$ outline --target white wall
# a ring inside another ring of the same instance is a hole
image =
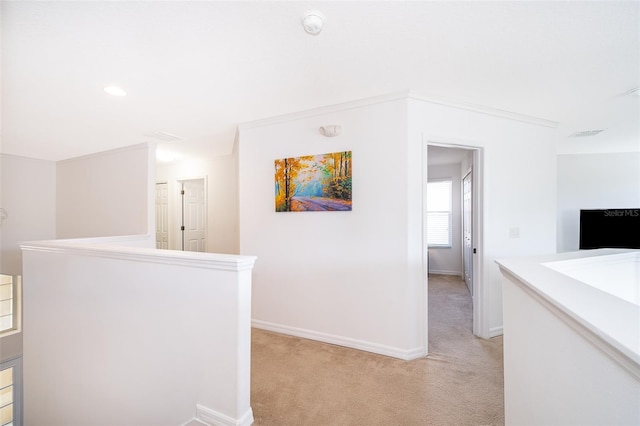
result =
[[[557,217],[558,235],[557,248],[559,252],[579,250],[579,209],[636,208],[640,207],[640,152],[616,153],[570,154],[558,155],[558,212]]]
[[[155,231],[154,205],[155,163],[155,145],[142,144],[57,162],[56,208],[57,214],[56,226],[57,238],[70,238],[144,234]]]
[[[411,184],[409,199],[419,200],[423,191],[420,187],[422,144],[433,142],[455,143],[482,148],[483,165],[482,188],[483,195],[482,206],[483,245],[477,246],[479,259],[482,265],[482,279],[484,283],[484,295],[488,300],[488,311],[481,314],[479,334],[484,338],[502,333],[502,291],[500,274],[495,262],[496,258],[539,254],[554,253],[556,245],[556,131],[553,124],[516,115],[482,108],[471,109],[457,108],[415,97],[410,101],[409,134],[408,179]],[[410,228],[415,235],[421,233],[422,223],[419,205],[410,206]],[[421,249],[420,241],[415,241],[409,251],[415,259]],[[510,238],[510,231],[518,229],[519,238]]]
[[[104,241],[61,241],[27,243],[24,247],[25,296],[24,301],[24,401],[25,425],[181,425],[196,417],[211,424],[249,425],[253,418],[250,403],[250,337],[251,271],[255,258],[205,253],[188,253],[144,248],[152,239],[135,237],[131,238],[109,238]]]
[[[407,106],[405,98],[347,108],[330,108],[290,117],[239,126],[239,179],[240,253],[260,256],[254,271],[254,293],[253,316],[255,326],[336,343],[400,357],[419,356],[423,342],[413,331],[416,321],[411,311],[412,297],[408,276],[411,266],[407,259],[408,237],[406,215],[407,196],[406,179],[406,126]],[[353,172],[353,203],[351,212],[274,212],[274,160],[282,158],[352,150]],[[331,138],[320,136],[319,126],[338,123],[343,129],[342,136]]]
[[[462,276],[463,271],[462,258],[462,235],[461,231],[462,225],[461,212],[461,164],[434,165],[428,168],[428,179],[452,179],[452,243],[451,247],[429,247],[429,272],[434,273],[454,275],[458,275]]]
[[[43,239],[50,239],[55,237],[56,212],[56,163],[52,162],[1,154],[0,158],[1,170],[0,183],[2,194],[0,206],[6,210],[8,218],[1,223],[2,231],[0,269],[3,273],[14,275],[22,274],[22,266],[21,255],[18,242],[23,241]]]
[[[426,341],[426,291],[424,266],[423,221],[423,156],[427,141],[456,140],[469,141],[484,150],[484,245],[478,248],[482,256],[489,308],[483,326],[483,337],[502,333],[502,307],[500,274],[494,262],[495,257],[555,252],[556,169],[555,128],[407,98],[406,94],[351,103],[240,126],[239,139],[240,253],[260,256],[254,272],[254,326],[405,358],[424,355]],[[353,150],[353,212],[274,213],[274,159],[344,150]],[[318,127],[329,124],[341,124],[344,134],[333,139],[318,135]],[[520,238],[509,238],[509,228],[519,228]]]
[[[181,160],[170,163],[158,163],[156,170],[156,182],[167,182],[169,189],[169,218],[170,232],[169,237],[170,249],[179,249],[180,206],[178,181],[196,178],[205,178],[207,189],[207,252],[226,253],[234,254],[238,252],[237,226],[238,228],[236,163],[232,155],[208,160],[194,159]]]
[[[16,275],[22,275],[22,258],[18,242],[39,239],[50,239],[55,237],[55,224],[56,216],[55,201],[56,167],[55,162],[31,159],[3,154],[0,154],[0,189],[2,196],[0,200],[0,206],[6,210],[8,218],[1,223],[0,246],[0,271],[5,274]],[[2,336],[0,343],[0,360],[7,359],[22,354],[22,331]]]
[[[505,425],[640,425],[640,367],[639,361],[640,307],[581,281],[578,276],[586,272],[611,278],[610,268],[617,268],[631,272],[633,268],[633,258],[615,259],[617,250],[590,250],[575,253],[502,261],[505,305],[504,370]],[[570,268],[578,280],[541,265],[548,262],[557,262],[557,268]],[[633,285],[633,274],[622,274],[617,277],[622,285]],[[584,258],[585,254],[593,257],[590,261]]]

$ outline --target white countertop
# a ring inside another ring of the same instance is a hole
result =
[[[544,263],[564,261],[568,260],[594,258],[594,263],[606,256],[632,252],[640,252],[639,250],[599,249],[534,257],[501,259],[496,261],[500,267],[502,273],[512,277],[522,284],[524,289],[550,309],[555,311],[586,338],[607,352],[640,380],[640,306],[548,267]],[[630,284],[640,286],[640,275],[636,275],[631,279],[637,281]],[[602,267],[606,268],[607,264],[603,263]],[[612,279],[617,275],[612,273]]]

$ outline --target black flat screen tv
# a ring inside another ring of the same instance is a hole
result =
[[[640,208],[635,209],[610,209],[588,210],[580,210],[580,220],[579,249],[612,248],[640,249]]]

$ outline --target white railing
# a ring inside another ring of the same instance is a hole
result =
[[[251,273],[256,257],[218,254],[155,250],[152,236],[23,243],[24,343],[24,424],[69,425],[115,424],[176,425],[184,424],[194,417],[208,424],[233,425],[249,425],[254,421],[250,404],[250,353]]]

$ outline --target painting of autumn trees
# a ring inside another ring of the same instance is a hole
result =
[[[275,206],[277,212],[316,211],[350,211],[352,203],[352,155],[350,151],[281,159],[275,160]]]

